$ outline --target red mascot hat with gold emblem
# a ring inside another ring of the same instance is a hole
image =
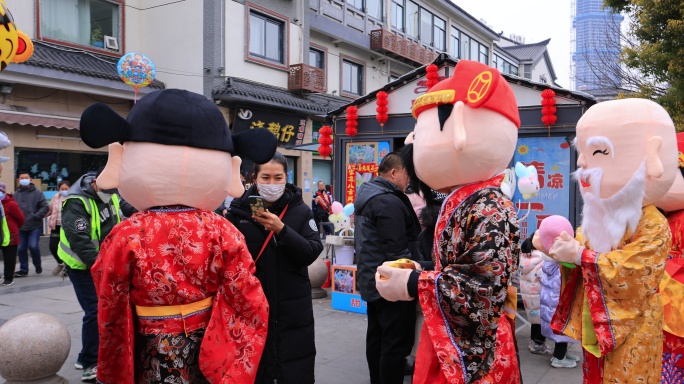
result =
[[[488,66],[478,62],[469,60],[460,60],[456,66],[453,76],[438,83],[425,94],[416,99],[412,108],[412,113],[415,119],[423,111],[442,104],[454,104],[459,101],[471,108],[485,108],[497,112],[509,119],[519,128],[521,123],[514,93],[510,86],[497,69]]]

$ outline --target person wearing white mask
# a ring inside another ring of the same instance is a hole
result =
[[[57,252],[60,239],[61,219],[61,212],[62,206],[68,195],[68,191],[71,185],[69,181],[63,179],[58,186],[58,191],[52,198],[49,205],[48,222],[48,230],[50,231],[49,248],[53,256],[58,263],[52,272],[54,276],[58,275],[64,270],[64,264],[58,256]]]
[[[255,166],[256,181],[241,198],[233,200],[226,216],[244,236],[249,250],[256,263],[256,275],[261,283],[270,307],[266,345],[259,366],[255,383],[289,383],[314,384],[314,364],[315,360],[314,325],[311,291],[307,268],[324,250],[310,206],[303,201],[301,189],[287,182],[287,159],[277,151],[272,160],[264,164]],[[252,214],[249,196],[260,196],[264,201],[265,210],[258,216]]]
[[[19,230],[19,234],[20,242],[18,250],[18,256],[20,265],[20,269],[15,273],[15,277],[22,277],[27,276],[29,271],[28,256],[29,251],[34,265],[36,274],[42,274],[42,267],[39,241],[43,227],[43,219],[48,212],[48,208],[47,201],[42,191],[33,185],[29,172],[23,171],[18,174],[19,180],[19,187],[15,192],[14,197],[25,217],[25,223]]]

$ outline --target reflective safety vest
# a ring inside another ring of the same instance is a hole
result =
[[[94,244],[97,250],[99,250],[101,231],[101,224],[99,211],[96,203],[94,199],[81,196],[70,196],[62,203],[62,207],[70,199],[77,199],[81,200],[85,207],[87,212],[91,217],[91,240]],[[65,234],[63,225],[60,230],[60,241],[57,253],[59,258],[71,268],[79,270],[86,270],[87,266],[76,253],[71,249],[70,244]],[[118,196],[113,193],[111,201],[116,213],[116,224],[121,222],[119,202]]]
[[[9,245],[10,239],[11,234],[10,233],[4,208],[4,207],[0,202],[0,208],[2,216],[2,232],[3,238],[1,246],[4,247]]]

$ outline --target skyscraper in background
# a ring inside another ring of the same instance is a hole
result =
[[[572,63],[571,68],[571,88],[592,94],[600,99],[615,97],[620,86],[619,68],[620,52],[620,27],[624,17],[619,14],[611,13],[608,9],[603,7],[603,0],[574,0],[571,4],[572,9],[573,27],[571,38]]]

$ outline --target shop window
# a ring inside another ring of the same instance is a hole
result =
[[[249,19],[249,52],[250,56],[281,64],[285,64],[284,45],[284,33],[285,27],[283,21],[252,10],[250,10]]]
[[[355,96],[363,95],[363,65],[344,59],[343,58],[342,73],[342,89],[344,93]]]
[[[41,37],[75,44],[105,49],[105,35],[116,39],[119,47],[123,47],[123,43],[118,43],[122,37],[120,30],[122,15],[122,2],[117,0],[40,0],[39,4],[40,8],[39,24]],[[112,48],[113,44],[107,47]]]
[[[41,187],[43,191],[53,191],[57,190],[57,186],[62,180],[66,180],[72,183],[88,172],[94,172],[105,165],[107,161],[107,153],[89,153],[31,150],[17,149],[14,156],[17,160],[17,172],[28,172],[32,178],[41,180]]]

